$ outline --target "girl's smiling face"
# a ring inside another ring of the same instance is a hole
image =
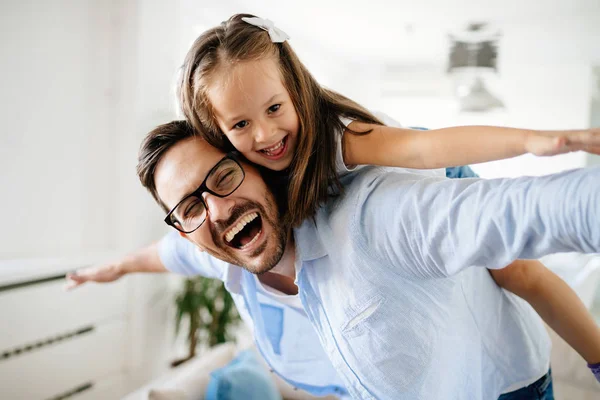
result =
[[[294,154],[299,128],[299,118],[288,92],[284,85],[276,58],[266,58],[256,61],[246,61],[231,65],[226,71],[218,71],[212,76],[208,88],[208,99],[213,109],[219,127],[236,149],[252,162],[273,170],[282,170],[290,166]]]

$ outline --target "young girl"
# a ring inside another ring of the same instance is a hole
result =
[[[448,128],[423,132],[385,126],[382,121],[357,103],[319,85],[300,61],[286,40],[287,35],[273,26],[272,22],[241,13],[201,35],[193,44],[184,61],[179,90],[182,109],[187,119],[213,145],[225,150],[234,147],[250,161],[272,170],[283,171],[289,175],[289,220],[294,227],[315,214],[315,209],[326,199],[332,186],[340,189],[338,176],[347,166],[367,164],[423,169],[443,168],[513,157],[529,152],[536,155],[551,155],[584,149],[600,153],[600,130],[560,131],[540,131],[495,127],[475,126]]]
[[[246,14],[240,14],[205,32],[194,42],[183,64],[179,92],[182,109],[187,119],[209,143],[226,151],[235,148],[249,160],[268,169],[280,171],[287,176],[289,184],[287,218],[291,226],[297,226],[305,219],[310,218],[331,193],[331,188],[341,190],[338,175],[356,165],[369,164],[420,169],[431,169],[476,163],[512,157],[527,153],[543,156],[583,150],[600,155],[600,130],[543,131],[484,126],[469,126],[440,129],[425,132],[386,126],[382,120],[355,102],[318,84],[298,58],[287,42],[288,36],[269,21]],[[598,331],[591,319],[586,318],[585,339],[597,343]],[[515,268],[491,272],[498,283],[517,282],[507,274]],[[600,355],[594,351],[587,351],[578,349],[590,363],[600,362]],[[543,317],[549,316],[547,310],[542,310],[544,302],[530,302]],[[560,329],[564,334],[576,336],[582,332],[571,331],[563,325]],[[583,343],[578,338],[569,343]]]

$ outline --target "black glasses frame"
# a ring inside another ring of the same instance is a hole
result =
[[[237,152],[229,152],[218,162],[213,166],[204,179],[201,185],[193,192],[186,196],[169,211],[164,220],[167,225],[171,226],[181,232],[188,234],[193,232],[199,228],[206,221],[206,216],[204,219],[197,227],[190,231],[185,231],[181,228],[177,227],[171,218],[172,213],[176,210],[179,205],[189,198],[194,196],[200,199],[208,214],[208,207],[202,195],[205,191],[217,197],[223,198],[229,196],[239,188],[245,179],[245,172],[243,166],[241,165],[237,156]],[[227,194],[220,194],[213,191],[207,187],[206,182],[207,180],[220,164],[227,159],[231,160],[238,165],[242,173],[242,178],[237,186]]]

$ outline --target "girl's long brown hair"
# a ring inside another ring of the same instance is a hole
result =
[[[353,101],[335,92],[322,87],[313,77],[299,59],[288,43],[273,43],[266,31],[242,21],[241,17],[255,17],[249,14],[236,14],[220,25],[205,32],[194,42],[185,59],[179,84],[179,97],[184,114],[194,128],[212,145],[226,151],[232,150],[233,146],[219,128],[208,98],[207,93],[211,78],[218,69],[236,63],[275,57],[278,61],[284,85],[289,93],[300,121],[297,145],[288,173],[287,213],[285,223],[296,226],[306,219],[314,216],[317,209],[333,193],[340,193],[342,189],[336,172],[337,138],[346,129],[339,117],[377,124],[382,123],[367,110]],[[369,132],[351,132],[355,134],[364,134]]]

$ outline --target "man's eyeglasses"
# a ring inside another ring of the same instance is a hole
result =
[[[180,201],[167,215],[164,221],[169,225],[184,233],[191,233],[198,229],[206,219],[207,213],[207,206],[203,198],[202,193],[207,192],[215,196],[223,198],[232,194],[241,184],[245,177],[244,171],[233,152],[228,154],[215,165],[210,171],[198,189]]]

